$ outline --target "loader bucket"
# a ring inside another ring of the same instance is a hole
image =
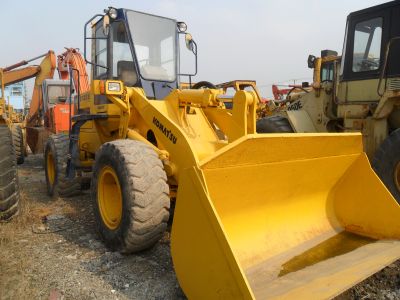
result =
[[[171,238],[171,249],[175,270],[182,288],[189,299],[324,299],[333,297],[381,269],[400,257],[400,207],[370,167],[368,160],[362,149],[361,134],[272,134],[246,136],[226,146],[198,165],[181,173]]]

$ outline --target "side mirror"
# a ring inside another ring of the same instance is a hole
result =
[[[189,86],[191,86],[191,77],[196,75],[197,73],[198,58],[197,53],[197,45],[192,36],[190,33],[185,33],[181,31],[178,31],[178,34],[183,35],[184,33],[185,37],[184,35],[185,40],[186,48],[193,53],[195,60],[195,69],[194,73],[181,73],[181,69],[179,69],[179,75],[182,76],[189,76]]]
[[[110,28],[110,17],[107,15],[106,14],[103,18],[103,32],[105,36],[108,36]]]
[[[314,68],[314,64],[316,59],[316,57],[312,55],[309,55],[308,58],[307,62],[308,64],[308,68],[312,69]]]
[[[193,52],[194,50],[194,42],[191,34],[189,33],[185,33],[185,42],[187,49]]]

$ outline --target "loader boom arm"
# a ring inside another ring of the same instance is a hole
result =
[[[210,156],[226,144],[226,140],[222,140],[217,134],[216,127],[224,133],[230,143],[248,134],[256,134],[255,117],[255,112],[258,102],[258,98],[255,92],[238,91],[232,99],[234,105],[232,111],[228,112],[224,107],[222,94],[221,90],[175,90],[162,101],[147,99],[142,89],[128,87],[124,97],[108,96],[109,100],[118,106],[126,117],[121,117],[120,132],[122,138],[126,137],[126,133],[134,139],[144,140],[137,137],[132,130],[128,128],[129,115],[140,115],[142,119],[136,120],[140,122],[144,121],[147,125],[140,134],[146,137],[146,131],[151,130],[155,135],[160,149],[167,152],[169,173],[178,181],[179,173],[178,169],[185,169],[197,164],[203,159]],[[174,110],[174,114],[166,115],[165,111],[170,109]],[[188,154],[184,156],[179,154],[183,152]],[[159,154],[164,158],[165,152]],[[194,129],[193,124],[197,125]]]

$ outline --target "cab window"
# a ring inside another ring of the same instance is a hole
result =
[[[123,81],[125,85],[129,86],[133,86],[137,83],[138,79],[136,68],[134,64],[132,53],[129,42],[128,37],[126,30],[125,24],[122,22],[115,22],[111,24],[112,36],[112,75],[113,79],[117,79]]]
[[[321,75],[320,73],[321,78],[321,82],[329,81],[333,81],[334,75],[334,66],[333,62],[330,62],[322,64],[321,69]]]
[[[95,78],[105,78],[103,77],[107,75],[107,39],[103,32],[103,30],[102,26],[98,26],[96,30],[95,51],[95,65],[96,63],[95,72]]]
[[[68,85],[49,85],[47,89],[47,100],[49,105],[54,105],[60,103],[65,103],[67,100],[69,96],[70,90],[70,86]]]
[[[379,69],[380,64],[381,52],[382,28],[383,19],[380,17],[357,23],[355,27],[354,38],[353,53],[352,72],[362,72],[371,71]]]

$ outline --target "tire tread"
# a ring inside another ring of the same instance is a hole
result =
[[[0,220],[7,221],[18,214],[20,196],[18,186],[17,164],[11,129],[4,125],[0,125],[0,173]]]
[[[292,133],[294,132],[287,118],[286,118],[282,116],[270,116],[257,120],[256,125],[256,129],[257,133]]]
[[[117,247],[121,252],[128,253],[140,251],[148,248],[152,246],[160,239],[167,228],[167,224],[169,217],[170,200],[167,179],[162,163],[153,149],[141,142],[129,140],[117,140],[102,145],[96,156],[96,166],[92,181],[97,183],[96,172],[100,172],[100,162],[104,156],[115,158],[121,166],[123,171],[118,175],[126,178],[127,185],[122,189],[124,201],[127,201],[127,206],[123,205],[129,211],[125,212],[130,217],[123,230],[120,243]],[[99,215],[99,212],[95,211],[100,232],[104,239],[104,226]],[[93,184],[92,189],[92,195],[97,195],[97,184]],[[93,196],[92,200],[98,211],[97,196]],[[123,222],[121,226],[125,226]],[[111,243],[115,243],[114,239]]]
[[[371,163],[372,167],[376,173],[382,181],[392,194],[399,204],[400,202],[400,193],[398,189],[394,180],[394,171],[397,165],[400,161],[400,129],[396,129],[384,140],[380,146],[376,151]]]

